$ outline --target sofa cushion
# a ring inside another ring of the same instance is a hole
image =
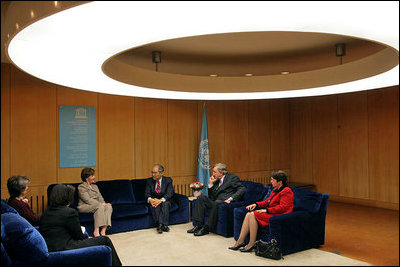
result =
[[[294,211],[307,211],[313,213],[317,213],[320,209],[323,197],[323,195],[306,189],[298,188],[291,188],[294,194]]]
[[[11,266],[12,264],[12,262],[7,253],[3,245],[3,243],[1,243],[1,266]]]
[[[149,213],[149,210],[146,204],[140,204],[134,203],[136,204],[131,204],[117,205],[113,206],[112,220],[113,219],[122,218],[136,216],[141,216],[145,215]]]
[[[120,204],[132,204],[136,202],[130,181],[131,180],[112,180],[108,181],[100,181],[96,183],[102,196],[106,202],[113,204],[111,205]]]
[[[147,203],[147,199],[145,197],[145,191],[147,179],[133,179],[135,180],[131,180],[131,183],[136,201],[138,203]]]
[[[2,242],[4,238],[5,240],[6,235],[5,231],[5,227],[2,219],[1,221],[1,240]]]
[[[7,200],[1,199],[1,214],[9,212],[13,213],[17,213],[18,215],[18,213],[13,207],[9,206],[7,202],[5,201]]]
[[[24,259],[29,260],[30,263],[46,261],[48,257],[48,249],[44,239],[38,231],[24,218],[17,214],[13,213],[5,213],[1,215],[1,220],[4,225],[4,230],[5,234],[4,239],[2,238],[2,242],[10,258],[14,261],[19,261],[23,263]]]
[[[3,245],[3,239],[5,239],[6,235],[5,231],[5,227],[2,219],[1,221],[1,266],[11,266],[12,264],[12,262],[7,253]]]
[[[270,195],[273,189],[273,187],[271,186],[267,186],[266,192],[263,198],[262,197],[262,201],[266,200]]]
[[[173,201],[171,201],[171,205],[169,211],[171,213],[177,211],[179,208],[178,204],[177,204]]]
[[[95,221],[94,220],[93,213],[82,213],[78,211],[78,214],[80,223],[91,222]]]
[[[264,185],[260,183],[248,181],[241,181],[241,182],[244,186],[246,189],[246,191],[243,197],[243,201],[248,201],[252,202],[261,201],[259,200],[263,197],[267,190],[267,187]]]

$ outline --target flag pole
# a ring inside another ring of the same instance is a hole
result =
[[[198,163],[197,178],[199,182],[200,182],[207,187],[202,190],[203,194],[207,196],[208,194],[208,189],[207,189],[209,181],[210,173],[209,153],[208,138],[207,115],[205,105],[206,107],[206,103],[204,100],[203,105],[203,110],[202,123],[200,140],[198,156]]]

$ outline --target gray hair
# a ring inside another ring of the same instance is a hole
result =
[[[222,163],[218,163],[214,164],[213,168],[216,167],[217,167],[218,171],[224,174],[224,175],[228,173],[228,170],[226,165]]]
[[[30,179],[26,176],[20,175],[16,175],[11,177],[10,177],[7,182],[7,187],[11,198],[12,197],[19,197],[21,194],[26,188],[30,181]]]
[[[160,172],[164,172],[164,167],[160,164],[156,164],[155,163],[154,168],[156,165],[159,171]]]

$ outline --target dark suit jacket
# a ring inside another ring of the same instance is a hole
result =
[[[239,177],[235,174],[231,174],[227,173],[224,178],[223,184],[219,187],[219,182],[215,182],[213,186],[212,187],[208,189],[208,195],[211,200],[225,200],[232,196],[233,200],[233,201],[237,201],[241,199],[241,198],[244,194],[246,190],[246,189],[240,182]]]
[[[42,214],[39,226],[39,230],[45,240],[49,251],[60,251],[65,250],[74,245],[78,240],[82,240],[86,238],[86,237],[82,232],[81,226],[79,222],[78,212],[74,209],[70,208],[66,206],[54,207],[49,206],[49,208]]]
[[[162,176],[161,187],[161,191],[158,195],[155,190],[156,185],[156,181],[151,177],[147,179],[146,187],[145,192],[146,202],[149,197],[153,198],[157,198],[160,199],[164,197],[167,201],[171,201],[171,199],[174,193],[174,189],[172,183],[172,179],[169,177]]]

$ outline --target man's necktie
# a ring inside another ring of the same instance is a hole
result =
[[[160,181],[157,181],[156,192],[158,194],[161,192]]]

